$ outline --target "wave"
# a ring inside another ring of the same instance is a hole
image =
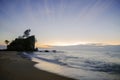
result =
[[[23,56],[29,58],[29,59],[33,58],[33,57],[47,62],[54,63],[60,65],[69,67],[79,69],[90,70],[95,71],[106,72],[111,73],[120,74],[120,64],[114,63],[109,63],[102,61],[98,61],[82,58],[84,57],[75,57],[57,54],[57,57],[56,54],[51,54],[53,53],[48,54],[47,52],[47,54],[45,53],[39,54],[41,53],[35,53],[37,54],[31,53],[23,53]],[[45,55],[49,56],[50,55],[55,57],[52,58],[47,58],[42,56]]]
[[[29,53],[24,52],[23,51],[22,56],[32,60],[33,61],[38,62],[38,66],[36,63],[36,68],[45,70],[57,73],[57,74],[61,74],[65,75],[69,77],[73,76],[74,78],[84,80],[94,80],[92,79],[97,80],[95,79],[99,80],[103,79],[102,80],[106,79],[104,80],[119,80],[119,76],[116,75],[120,75],[120,63],[119,58],[115,59],[117,58],[115,57],[110,56],[113,55],[112,53],[98,53],[94,52],[95,53],[89,52],[91,53],[85,53],[85,55],[83,51],[83,53],[75,53],[77,52],[71,53],[67,52],[61,53],[55,53],[51,52],[47,53],[41,52],[29,52]],[[54,71],[53,67],[56,68]],[[105,77],[105,75],[107,76],[109,77]],[[103,78],[99,77],[102,76]],[[100,73],[105,73],[103,74]],[[85,76],[83,77],[80,76]],[[112,54],[110,55],[108,54]]]

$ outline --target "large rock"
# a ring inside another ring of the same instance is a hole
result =
[[[7,47],[7,50],[16,51],[34,51],[35,49],[35,36],[30,36],[30,37],[23,39],[16,39],[10,43]]]

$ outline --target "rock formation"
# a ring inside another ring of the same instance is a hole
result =
[[[27,37],[16,38],[16,39],[12,41],[8,46],[7,44],[7,50],[12,51],[35,51],[36,50],[35,47],[35,36],[34,35],[30,36],[27,35]],[[26,30],[25,32],[29,30],[28,34],[30,31],[30,29]]]
[[[10,50],[15,51],[34,51],[35,49],[35,36],[29,36],[28,38],[22,39],[16,39],[13,41],[7,46],[7,50],[9,50],[12,51]]]

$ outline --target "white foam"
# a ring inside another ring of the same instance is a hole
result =
[[[32,58],[32,61],[37,62],[39,62],[33,66],[37,68],[38,68],[38,69],[50,72],[60,75],[72,78],[79,80],[103,80],[101,79],[111,80],[115,78],[117,76],[112,75],[112,77],[109,75],[103,72],[99,72],[87,71],[80,69],[71,68],[66,66],[63,66],[56,64],[44,61],[36,58]],[[117,80],[117,78],[115,79]]]
[[[85,52],[85,54],[81,53],[46,53],[38,52],[34,52],[34,54],[30,54],[24,53],[24,55],[32,59],[32,61],[36,62],[38,63],[33,66],[37,68],[38,68],[38,69],[46,71],[57,74],[68,77],[74,78],[80,80],[118,80],[120,79],[119,75],[115,74],[110,74],[107,72],[101,71],[97,70],[98,69],[93,66],[101,67],[99,68],[104,67],[104,64],[108,65],[110,61],[111,63],[112,58],[107,55],[103,54],[97,54],[96,52],[92,53],[94,52],[88,53]],[[115,62],[114,60],[114,62],[118,63],[120,62],[116,60]],[[92,67],[94,70],[90,70]],[[106,69],[105,67],[104,69]],[[95,69],[96,71],[94,71]],[[113,60],[112,62],[113,63]],[[64,64],[61,64],[62,63]]]

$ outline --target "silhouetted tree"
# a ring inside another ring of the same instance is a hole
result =
[[[24,31],[24,33],[23,37],[29,37],[31,29],[28,29]]]
[[[5,44],[8,45],[9,41],[7,40],[5,40]]]

